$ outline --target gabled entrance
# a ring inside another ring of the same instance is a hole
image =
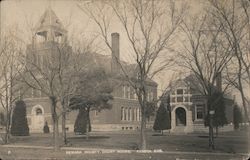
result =
[[[188,108],[184,105],[180,105],[182,104],[174,106],[171,112],[171,132],[174,133],[185,133],[192,132],[193,130],[192,113],[192,111],[188,110]]]
[[[32,109],[32,114],[31,112],[32,117],[31,118],[31,130],[34,132],[43,132],[43,128],[45,123],[44,112],[44,110],[42,106],[38,105],[34,106]]]

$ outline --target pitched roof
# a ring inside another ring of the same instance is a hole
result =
[[[104,55],[93,52],[92,53],[88,53],[84,54],[82,58],[84,63],[85,62],[88,63],[96,67],[99,67],[104,69],[106,73],[110,74],[111,72],[111,65],[112,57],[109,55]],[[136,64],[128,64],[127,62],[123,61],[120,62],[123,67],[123,68],[126,72],[126,73],[129,77],[133,77],[136,78],[138,70],[138,68]],[[124,79],[124,75],[122,70],[120,68],[120,72],[116,73],[116,77],[120,77],[123,79]],[[157,85],[157,83],[151,79],[149,78],[147,78],[147,82],[151,83],[153,85]]]
[[[53,27],[60,31],[64,32],[66,31],[63,26],[61,22],[58,17],[57,17],[55,13],[51,8],[52,7],[48,7],[44,13],[41,17],[36,26],[35,25],[35,30],[38,31],[45,30],[49,27]]]

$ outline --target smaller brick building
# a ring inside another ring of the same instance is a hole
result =
[[[170,97],[171,115],[171,132],[182,132],[186,133],[193,132],[208,132],[208,127],[204,127],[204,120],[207,113],[207,100],[206,96],[201,95],[200,92],[197,91],[196,86],[191,85],[195,83],[190,82],[192,75],[183,78],[176,81],[175,81],[172,87],[169,91],[165,93],[165,97]],[[223,127],[222,130],[232,130],[233,128],[232,124],[233,120],[233,108],[234,102],[231,98],[225,97],[224,96],[224,101],[226,106],[226,110],[225,111],[228,124]],[[219,84],[222,82],[218,82]]]

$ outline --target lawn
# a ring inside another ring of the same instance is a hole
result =
[[[242,131],[222,133],[215,140],[216,150],[212,154],[208,147],[208,139],[207,134],[198,134],[176,135],[167,133],[163,136],[151,131],[147,133],[148,145],[148,149],[162,149],[165,153],[130,153],[132,154],[121,153],[86,154],[84,151],[78,154],[68,154],[67,151],[73,150],[69,148],[55,152],[51,149],[21,148],[6,147],[0,146],[0,159],[54,159],[77,159],[100,160],[153,160],[192,159],[242,159],[246,159],[246,156],[240,153],[247,153],[248,149],[248,137],[247,133]],[[68,138],[69,142],[68,147],[80,147],[88,150],[92,148],[99,149],[131,149],[133,150],[138,148],[139,138],[139,132],[133,131],[135,132],[92,132],[90,138],[87,140],[85,135],[80,135],[68,134]],[[53,146],[52,134],[31,134],[30,136],[18,137],[11,137],[11,145],[44,146]]]
[[[88,140],[87,140],[85,135],[80,135],[68,134],[68,138],[69,142],[67,146],[72,147],[97,148],[108,149],[131,149],[133,150],[138,149],[139,139],[139,132],[133,131],[135,132],[114,132],[110,133],[106,132],[92,132]],[[148,149],[161,149],[164,151],[172,151],[195,152],[209,152],[208,143],[208,139],[207,134],[194,134],[180,135],[166,134],[163,136],[151,131],[147,133]],[[246,133],[247,132],[239,131],[237,132],[231,132],[219,134],[219,135],[215,140],[215,145],[216,149],[215,152],[232,153],[248,153],[248,137]],[[30,136],[22,137],[11,137],[11,144],[24,145],[49,146],[53,146],[52,134],[31,134]]]

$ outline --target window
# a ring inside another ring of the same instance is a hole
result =
[[[183,89],[177,89],[177,93],[178,95],[183,94]]]
[[[140,110],[141,109],[137,108],[137,121],[140,121]]]
[[[127,91],[126,98],[128,98],[129,100],[130,96],[130,88],[131,87],[127,86]]]
[[[121,107],[121,120],[124,120],[124,107]]]
[[[176,102],[175,97],[172,97],[171,100],[171,102],[175,103]]]
[[[134,92],[134,99],[137,99],[137,95],[135,89]]]
[[[183,102],[183,97],[181,96],[182,97],[177,97],[177,102]]]
[[[126,120],[130,121],[131,119],[131,108],[129,108],[128,111],[128,119]]]
[[[187,102],[189,102],[189,97],[185,96],[187,97],[184,97],[184,101]]]
[[[124,85],[122,86],[123,90],[122,88],[123,92],[123,98],[126,98],[126,86]]]
[[[137,120],[137,116],[136,113],[137,115],[136,108],[134,108],[133,113],[133,121],[136,121]]]
[[[98,116],[98,112],[100,111],[95,110],[95,116]]]
[[[41,115],[42,114],[42,110],[39,108],[37,108],[36,111],[36,115]]]
[[[153,92],[152,91],[148,91],[148,98],[147,96],[148,101],[152,101],[153,99]]]
[[[128,111],[126,107],[124,110],[124,120],[127,120],[127,111]]]
[[[133,113],[133,109],[130,108],[130,114],[131,118],[130,116],[130,121],[133,121],[133,117],[134,117]]]
[[[196,106],[196,119],[203,119],[204,117],[203,113],[204,115],[204,105],[203,104],[199,104],[197,105]]]
[[[154,94],[152,90],[151,95],[151,100],[152,102],[154,98]]]
[[[123,98],[125,98],[129,99],[130,97],[130,87],[127,85],[123,85]]]
[[[185,88],[183,92],[185,93],[183,94],[188,94],[188,90],[186,89]]]
[[[139,108],[139,121],[141,121],[141,110]]]

